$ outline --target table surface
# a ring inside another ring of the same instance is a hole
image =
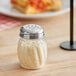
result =
[[[61,42],[69,40],[69,22],[70,24],[69,17],[69,13],[68,13],[58,16],[50,18],[45,19],[33,20],[18,20],[22,22],[22,25],[12,29],[0,32],[0,76],[76,76],[76,51],[67,51],[60,49],[59,45],[60,45]],[[19,38],[18,34],[19,36],[19,31],[20,27],[24,24],[30,24],[28,23],[33,23],[41,25],[41,26],[45,28],[44,29],[46,34],[46,39],[48,47],[48,55],[47,62],[44,68],[37,70],[26,70],[20,67],[17,55],[17,47]],[[76,26],[76,19],[74,22],[75,26],[74,29]],[[74,30],[74,34],[76,34],[76,30]],[[74,16],[75,20],[76,18],[76,14]],[[76,35],[74,37],[76,40]],[[75,12],[76,13],[76,9]]]

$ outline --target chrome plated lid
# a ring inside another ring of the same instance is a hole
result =
[[[44,37],[44,31],[42,27],[36,24],[29,24],[22,26],[20,30],[20,37],[27,39],[40,39]]]

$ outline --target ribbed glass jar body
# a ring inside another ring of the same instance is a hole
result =
[[[20,64],[23,68],[30,69],[37,69],[43,67],[46,62],[47,56],[47,45],[44,39],[26,39],[20,38],[18,46],[18,59],[19,57]]]

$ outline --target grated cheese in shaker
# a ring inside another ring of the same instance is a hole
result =
[[[18,51],[18,56],[20,63],[21,66],[26,69],[37,69],[41,68],[45,65],[47,57],[47,47],[46,43],[44,39],[44,32],[42,27],[38,25],[34,24],[28,24],[26,25],[22,27],[21,26],[20,33],[20,38],[18,46],[18,50],[17,53]]]

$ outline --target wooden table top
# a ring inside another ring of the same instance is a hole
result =
[[[22,25],[25,24],[33,23],[41,25],[41,26],[45,28],[44,29],[46,34],[46,39],[48,47],[48,54],[47,63],[44,68],[37,70],[26,70],[20,67],[17,55],[17,47],[19,38],[18,33],[19,35],[19,30],[21,26],[19,26],[15,28],[8,30],[0,32],[0,76],[76,76],[76,51],[67,51],[60,49],[59,45],[60,45],[61,42],[69,40],[69,22],[70,24],[69,17],[69,13],[67,13],[59,16],[58,16],[50,18],[45,19],[33,20],[18,20],[22,22]],[[74,28],[76,27],[76,20],[73,22],[75,23],[75,27]],[[74,34],[76,34],[76,30],[74,30]],[[75,20],[76,18],[76,14],[74,16]],[[75,40],[76,40],[76,35],[74,36]],[[76,13],[76,9],[75,12]]]

